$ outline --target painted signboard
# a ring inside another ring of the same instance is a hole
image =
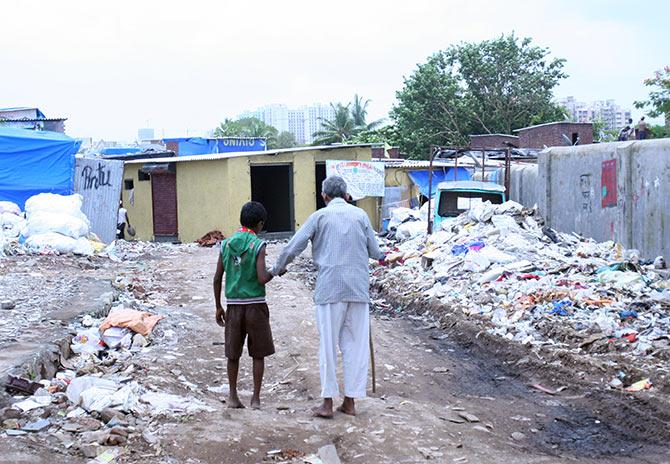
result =
[[[601,185],[602,191],[601,195],[602,199],[602,207],[604,208],[617,206],[618,197],[617,192],[617,164],[615,159],[611,160],[602,161]]]
[[[83,199],[82,210],[91,223],[91,231],[97,235],[103,242],[109,243],[115,239],[116,235],[117,217],[121,192],[124,163],[118,160],[107,160],[91,158],[76,158],[75,173],[75,192],[81,195]]]
[[[347,184],[348,192],[354,201],[366,197],[383,197],[385,190],[385,180],[384,163],[379,162],[346,161],[332,160],[326,161],[326,176],[337,175],[343,177]]]

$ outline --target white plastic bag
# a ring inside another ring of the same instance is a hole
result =
[[[488,245],[480,250],[479,253],[483,256],[487,258],[491,263],[505,264],[517,261],[516,257],[510,254],[502,252],[495,247],[490,245]]]
[[[475,251],[471,251],[465,256],[463,266],[463,270],[473,272],[484,272],[491,264],[490,260],[480,252]],[[486,246],[482,250],[486,249]]]
[[[29,198],[25,204],[25,211],[28,218],[33,214],[39,211],[58,213],[73,216],[78,216],[82,215],[81,211],[82,203],[82,198],[80,194],[68,195],[69,196],[47,193],[40,193]]]
[[[519,232],[520,228],[514,218],[510,216],[506,215],[495,215],[490,218],[493,224],[499,232],[501,236],[505,236],[512,232]]]
[[[12,202],[8,201],[0,201],[0,214],[8,213],[14,215],[21,215],[21,210],[18,205]]]
[[[51,250],[60,254],[72,253],[91,256],[94,252],[93,246],[84,236],[77,239],[54,232],[40,234],[31,236],[26,240],[25,245],[29,252],[37,253]]]
[[[485,222],[489,221],[495,212],[496,208],[489,200],[484,202],[473,202],[467,214],[469,219],[479,222]]]
[[[27,238],[32,236],[50,232],[54,232],[71,237],[75,239],[86,236],[90,230],[90,225],[88,220],[84,217],[71,215],[59,212],[37,211],[29,215],[23,235]]]
[[[97,328],[92,328],[77,334],[73,339],[71,345],[71,349],[75,354],[85,353],[94,354],[104,349],[105,347],[101,339]]]
[[[111,327],[102,334],[102,341],[110,348],[116,348],[120,346],[126,349],[129,349],[132,343],[132,337],[133,333],[130,329],[121,327]]]
[[[427,222],[421,221],[408,221],[398,226],[396,232],[396,238],[400,240],[405,240],[419,236],[419,235],[427,233]]]
[[[66,390],[66,394],[70,402],[76,405],[80,405],[88,411],[99,411],[109,406],[112,402],[112,396],[117,390],[117,386],[115,382],[110,380],[92,376],[89,375],[75,378],[71,381]]]

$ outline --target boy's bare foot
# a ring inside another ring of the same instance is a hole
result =
[[[353,416],[356,416],[354,399],[353,398],[345,397],[342,404],[338,407],[337,406],[337,411],[341,412],[341,413]]]
[[[241,402],[237,396],[233,397],[229,397],[228,402],[228,408],[235,409],[242,409],[246,407],[241,403]]]
[[[251,404],[250,404],[252,409],[257,410],[261,409],[261,405],[260,398],[255,398],[255,397],[251,399]]]
[[[324,399],[323,403],[319,406],[312,408],[313,415],[316,417],[328,419],[333,418],[332,399]]]

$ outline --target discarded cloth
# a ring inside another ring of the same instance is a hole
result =
[[[148,336],[156,325],[164,316],[124,308],[122,309],[113,310],[102,323],[99,329],[102,334],[111,327],[126,327],[144,336]]]

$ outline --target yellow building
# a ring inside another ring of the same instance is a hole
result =
[[[262,202],[268,211],[267,233],[291,233],[301,226],[311,213],[323,205],[320,197],[321,183],[326,177],[326,160],[344,160],[371,161],[371,145],[343,145],[341,146],[310,147],[258,152],[245,152],[151,159],[130,160],[125,162],[122,198],[138,240],[163,240],[192,242],[212,230],[219,230],[229,237],[239,226],[239,212],[245,202],[253,200]],[[377,198],[364,198],[357,203],[369,216],[373,225],[379,223]]]

